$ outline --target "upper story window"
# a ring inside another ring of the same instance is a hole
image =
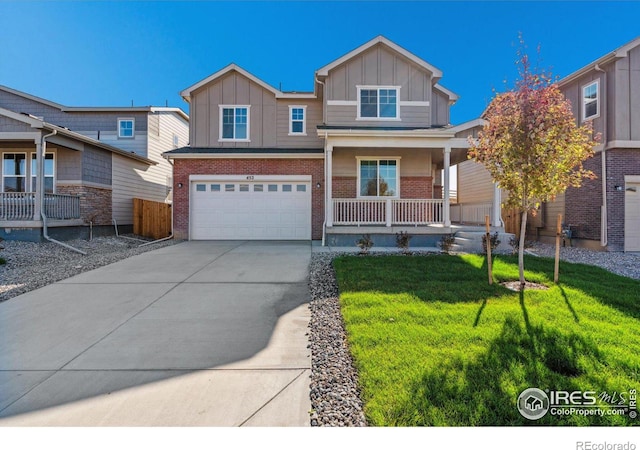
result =
[[[135,123],[135,119],[131,118],[119,118],[118,121],[118,138],[134,138]]]
[[[378,87],[372,86],[358,86],[358,119],[365,119],[390,120],[399,119],[398,96],[399,98],[399,87],[382,86]]]
[[[306,106],[295,106],[289,105],[289,135],[306,135]]]
[[[249,141],[249,114],[250,106],[234,106],[220,105],[220,140],[245,141]]]
[[[582,116],[583,120],[586,120],[598,117],[600,104],[599,99],[599,82],[595,81],[582,87],[582,93],[583,100],[582,105]]]

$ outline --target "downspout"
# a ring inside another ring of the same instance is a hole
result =
[[[327,133],[325,130],[324,154],[324,167],[325,193],[324,197],[325,201],[325,211],[323,224],[322,231],[322,245],[324,248],[326,239],[327,208],[330,207],[329,203],[327,200],[327,168]]]
[[[324,169],[325,191],[324,201],[325,211],[323,224],[322,229],[322,245],[324,248],[326,241],[326,226],[327,208],[331,206],[329,201],[327,201],[327,183],[332,181],[327,181],[327,133],[325,130],[324,143]],[[326,103],[324,99],[325,97],[325,88],[326,86],[324,82],[319,80],[316,74],[315,81],[319,84],[323,87],[322,99],[323,105],[323,118],[322,123],[326,125]]]
[[[606,104],[603,104],[603,132],[601,158],[602,172],[601,176],[602,180],[602,194],[601,217],[601,238],[600,242],[601,246],[606,247],[608,243],[608,219],[607,188],[607,177],[606,154],[606,146],[608,138],[607,131],[607,109]],[[603,72],[603,88],[601,92],[606,92],[607,78],[607,72],[600,68],[599,64],[595,64],[594,69],[599,72]]]
[[[41,181],[40,185],[42,193],[39,197],[40,203],[40,212],[43,223],[43,235],[46,240],[55,243],[75,252],[85,255],[87,253],[83,251],[64,243],[49,237],[48,232],[47,218],[45,213],[44,202],[45,197],[44,192],[44,162],[46,154],[46,139],[57,134],[57,130],[54,129],[50,134],[41,137],[41,150],[42,154],[40,159],[40,163],[38,167],[38,176]]]
[[[173,204],[171,206],[171,231],[169,236],[164,238],[162,238],[149,242],[144,243],[138,246],[139,248],[161,242],[166,240],[173,239],[174,233]],[[166,158],[168,162],[172,165],[172,176],[173,174],[173,164],[169,158]],[[172,184],[173,182],[173,175],[172,177]]]

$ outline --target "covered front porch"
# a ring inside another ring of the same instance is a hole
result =
[[[330,234],[394,234],[403,229],[412,235],[449,234],[468,226],[485,225],[485,217],[489,215],[491,226],[498,230],[502,225],[500,214],[500,190],[495,187],[493,202],[458,204],[451,191],[451,168],[466,160],[469,144],[464,132],[468,134],[475,124],[457,127],[430,129],[363,129],[359,130],[327,128],[325,132],[325,178],[332,181],[326,184],[325,233]]]

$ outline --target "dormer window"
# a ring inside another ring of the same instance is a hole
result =
[[[122,118],[118,120],[118,138],[134,138],[135,123],[135,119],[131,118]]]
[[[388,86],[358,86],[358,119],[363,120],[399,120],[399,115],[398,100],[400,87]]]
[[[586,85],[582,87],[583,103],[582,114],[583,120],[587,120],[595,118],[599,116],[599,83],[600,82],[596,81]]]

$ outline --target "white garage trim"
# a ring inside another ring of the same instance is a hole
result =
[[[195,240],[311,240],[312,195],[311,175],[190,175],[189,180],[189,238]]]
[[[627,252],[640,252],[640,175],[625,175],[625,194],[624,215],[625,219],[624,224],[624,250]]]

